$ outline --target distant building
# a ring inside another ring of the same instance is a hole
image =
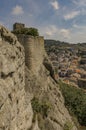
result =
[[[15,30],[19,30],[23,28],[25,28],[25,24],[20,23],[16,23],[14,24],[13,25],[13,32]]]

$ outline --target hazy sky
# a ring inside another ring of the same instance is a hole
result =
[[[34,27],[38,28],[40,35],[42,35],[46,38],[59,40],[63,41],[74,42],[86,42],[86,0],[0,0],[0,24],[2,24],[6,26],[7,28],[12,29],[12,27],[13,23],[18,22],[24,23],[29,27]]]

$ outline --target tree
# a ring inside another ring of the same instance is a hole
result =
[[[34,28],[33,29],[32,27],[28,29],[27,35],[38,36],[39,36],[38,29]]]
[[[32,27],[30,28],[23,28],[12,31],[12,33],[17,34],[22,34],[34,36],[39,36],[39,34],[38,29]]]
[[[80,124],[86,126],[86,94],[82,89],[76,88],[73,86],[60,82],[59,83],[60,87],[63,95],[65,99],[65,104],[68,109],[70,113],[74,114],[77,118]]]

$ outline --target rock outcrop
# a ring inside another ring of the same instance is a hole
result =
[[[51,64],[47,56],[45,51],[43,51],[42,58],[43,59],[40,65],[40,67],[38,63],[38,66],[35,66],[35,68],[37,67],[39,66],[39,67],[38,71],[34,71],[34,73],[33,74],[33,70],[28,69],[28,67],[27,65],[26,72],[26,84],[25,86],[27,94],[29,92],[33,95],[33,99],[37,99],[39,103],[40,108],[42,106],[40,105],[41,103],[43,108],[44,106],[47,112],[43,113],[41,111],[39,108],[34,111],[36,111],[35,115],[36,114],[38,118],[38,125],[41,130],[64,130],[64,127],[67,122],[71,122],[71,123],[73,126],[72,130],[77,130],[77,128],[75,127],[71,117],[68,112],[64,105],[64,100],[58,86],[55,81],[53,77],[52,79],[51,71],[53,74],[53,68],[52,70]],[[37,102],[34,102],[33,110],[34,108],[35,110],[34,106],[35,107]],[[33,55],[35,55],[40,52],[33,52],[36,53]],[[47,111],[46,107],[50,108]],[[38,61],[40,60],[38,55]],[[33,50],[35,49],[33,45]],[[38,50],[42,52],[40,49]],[[43,48],[42,48],[43,50],[45,49]],[[41,108],[41,109],[45,110],[42,108]]]
[[[72,129],[70,130],[77,130],[76,126],[75,126],[69,113],[65,107],[64,103],[64,99],[60,91],[58,86],[55,81],[53,77],[53,68],[48,58],[44,48],[44,42],[43,38],[39,37],[22,36],[19,41],[23,44],[23,46],[19,43],[16,37],[6,29],[4,27],[0,27],[0,32],[1,36],[0,43],[0,130],[64,130],[68,122],[72,124]],[[25,52],[24,50],[25,47]],[[26,63],[26,68],[25,66]]]
[[[36,37],[34,38],[33,36],[17,35],[18,38],[20,42],[24,47],[25,48],[26,64],[26,79],[25,83],[26,83],[25,87],[27,94],[28,92],[32,95],[33,99],[32,100],[36,99],[38,101],[34,102],[33,110],[34,112],[35,110],[34,115],[36,114],[37,115],[38,125],[41,130],[64,130],[65,124],[70,121],[73,126],[72,130],[77,130],[77,129],[74,124],[71,117],[68,112],[64,105],[64,98],[63,98],[58,86],[55,81],[56,81],[54,77],[54,70],[50,61],[51,60],[49,60],[44,48],[44,41],[43,37]],[[42,106],[41,111],[36,105],[39,105],[40,108],[42,104]],[[48,111],[46,107],[50,108],[48,109]],[[45,112],[45,114],[43,110],[47,111]],[[43,109],[44,106],[45,109]],[[23,40],[24,39],[26,40]],[[38,102],[40,103],[37,103]]]
[[[80,88],[86,89],[86,78],[79,78],[78,80],[78,84]]]
[[[25,89],[25,58],[24,49],[20,44],[15,36],[8,31],[8,30],[3,27],[0,26],[0,32],[1,36],[0,45],[0,130],[26,130],[31,127],[32,118],[33,116],[33,112],[31,106],[30,100],[29,99],[27,103]]]

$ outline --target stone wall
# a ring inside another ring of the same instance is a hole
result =
[[[15,23],[13,26],[13,31],[18,30],[19,30],[25,27],[25,25],[21,23]]]
[[[44,41],[43,37],[39,36],[40,37],[36,36],[36,37],[24,35],[17,35],[19,42],[24,46],[25,50],[25,61],[26,65],[29,69],[30,70],[31,70],[35,73],[37,74],[38,70],[39,72],[40,67],[41,63],[42,65],[44,52],[45,51],[44,48]]]

